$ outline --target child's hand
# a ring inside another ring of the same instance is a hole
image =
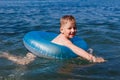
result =
[[[96,57],[93,59],[93,63],[99,63],[107,61],[105,60],[101,57]]]

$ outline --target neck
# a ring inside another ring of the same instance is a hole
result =
[[[60,35],[63,39],[67,39],[69,40],[71,39],[67,37],[62,33]]]

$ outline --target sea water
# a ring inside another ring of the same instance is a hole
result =
[[[64,15],[72,15],[76,18],[77,24],[77,36],[81,37],[82,38],[87,42],[90,47],[94,49],[94,54],[101,57],[105,58],[108,62],[97,64],[90,64],[80,60],[76,59],[66,61],[62,60],[62,61],[58,60],[41,58],[37,58],[31,63],[27,65],[21,66],[23,65],[18,65],[4,58],[0,58],[0,80],[120,80],[120,26],[120,1],[118,0],[17,0],[0,0],[0,54],[2,54],[2,52],[7,52],[14,55],[19,56],[25,56],[28,51],[27,50],[24,46],[22,41],[23,37],[27,32],[32,31],[45,31],[50,32],[59,33],[59,19]]]

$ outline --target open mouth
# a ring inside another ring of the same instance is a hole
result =
[[[69,34],[74,36],[76,34],[74,33]]]
[[[71,37],[75,36],[75,34],[70,34]]]

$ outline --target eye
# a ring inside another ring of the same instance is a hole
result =
[[[73,29],[76,29],[76,27],[73,27]]]
[[[69,28],[69,30],[73,28],[69,27],[68,30]]]

